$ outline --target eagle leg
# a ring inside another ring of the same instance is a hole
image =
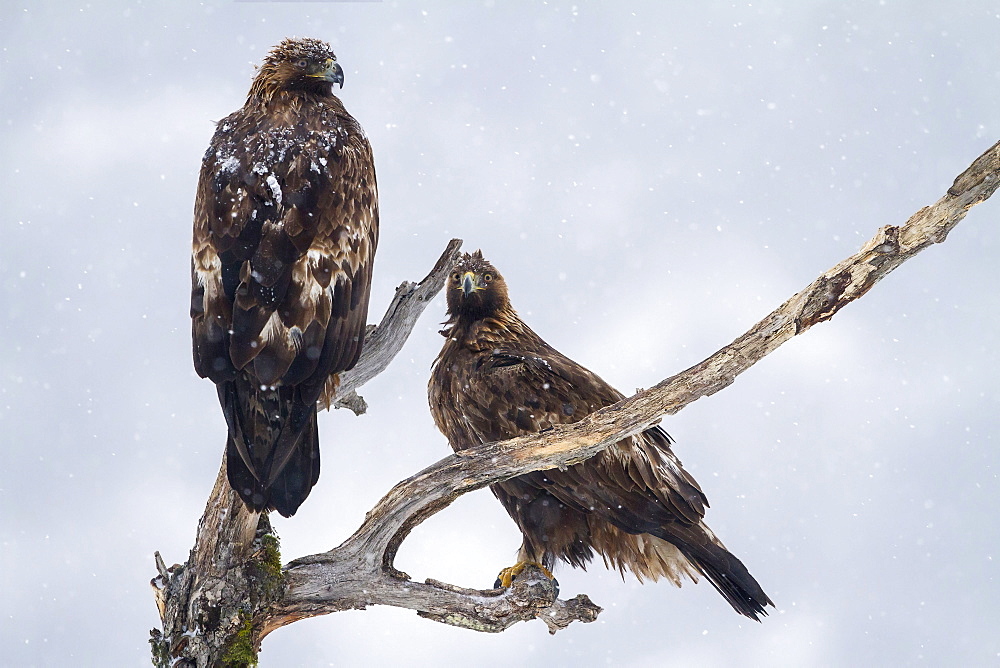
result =
[[[532,561],[519,561],[517,564],[503,569],[499,574],[494,584],[495,589],[503,588],[505,589],[510,587],[515,579],[527,568],[533,568],[541,572],[544,576],[553,581],[558,589],[558,582],[550,570],[540,563]]]

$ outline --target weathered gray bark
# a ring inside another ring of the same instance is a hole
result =
[[[574,621],[592,621],[601,610],[582,595],[568,601],[558,600],[552,582],[528,570],[509,591],[469,590],[433,580],[417,584],[392,567],[396,551],[410,530],[464,493],[525,473],[580,462],[627,435],[637,433],[701,397],[715,393],[732,383],[735,377],[794,336],[831,317],[845,305],[865,294],[884,276],[918,252],[943,240],[971,207],[989,198],[1000,184],[1000,142],[965,169],[941,200],[915,213],[903,226],[884,226],[861,250],[826,272],[729,345],[702,362],[650,388],[571,425],[562,426],[542,434],[488,444],[452,455],[395,486],[377,505],[352,537],[329,552],[296,559],[279,572],[268,553],[268,523],[244,511],[221,473],[199,528],[198,541],[186,566],[166,570],[158,560],[160,576],[153,580],[165,631],[154,631],[154,658],[163,663],[182,657],[195,666],[219,665],[227,648],[244,647],[251,660],[267,632],[302,618],[377,604],[409,608],[430,619],[482,631],[501,631],[520,620],[543,618],[552,633]],[[351,384],[344,378],[338,390],[343,397],[372,376]],[[373,376],[386,366],[380,363],[365,366]],[[393,323],[380,325],[387,334]],[[242,659],[230,650],[230,659]]]
[[[328,381],[320,401],[321,407],[329,408],[333,406],[347,408],[358,414],[364,413],[366,402],[354,391],[385,370],[401,349],[428,303],[437,295],[459,254],[462,243],[460,239],[452,239],[428,275],[420,283],[404,282],[397,289],[395,295],[378,326],[369,326],[365,339],[364,351],[357,364],[350,370],[339,374],[339,382]]]

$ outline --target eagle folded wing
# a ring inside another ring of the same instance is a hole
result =
[[[316,402],[327,383],[356,363],[362,349],[374,255],[378,239],[377,187],[371,149],[363,131],[332,92],[332,83],[343,83],[343,73],[328,45],[315,39],[292,39],[275,46],[259,70],[244,107],[221,121],[203,158],[195,209],[192,262],[192,336],[196,372],[215,381],[229,428],[229,481],[253,510],[275,508],[285,515],[293,514],[319,476],[319,459]]]

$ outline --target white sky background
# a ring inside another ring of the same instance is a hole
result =
[[[170,563],[184,561],[223,451],[225,426],[212,384],[196,377],[190,362],[188,253],[196,173],[216,121],[242,105],[257,61],[288,34],[330,40],[347,74],[341,98],[371,136],[378,171],[382,220],[370,318],[377,321],[400,281],[422,277],[452,235],[485,252],[506,276],[518,311],[548,341],[628,393],[682,370],[727,343],[886,224],[898,224],[943,194],[957,174],[1000,137],[1000,21],[995,1],[959,3],[579,3],[348,3],[133,4],[5,3],[0,11],[0,318],[0,643],[3,665],[146,665],[148,630],[159,623],[149,586],[155,549]],[[678,453],[712,501],[707,522],[745,563],[778,606],[761,625],[739,617],[709,585],[640,585],[603,569],[557,571],[565,597],[585,592],[606,609],[598,621],[550,636],[538,621],[494,637],[431,623],[408,611],[378,608],[295,623],[265,640],[261,665],[702,665],[983,665],[1000,657],[1000,414],[997,271],[999,202],[976,207],[946,242],[904,265],[856,304],[769,356],[724,391],[666,420]],[[429,418],[424,391],[445,306],[438,299],[390,370],[363,389],[371,411],[359,419],[344,411],[321,414],[323,474],[296,518],[275,518],[285,560],[338,545],[391,485],[451,452]],[[414,576],[485,588],[514,556],[520,537],[496,500],[481,490],[429,520],[404,543],[396,565]]]

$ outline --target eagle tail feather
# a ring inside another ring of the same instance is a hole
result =
[[[278,473],[268,487],[270,505],[284,517],[289,517],[295,514],[299,506],[303,503],[318,480],[320,467],[317,410],[314,404],[310,413],[305,416],[305,423],[297,433],[296,443],[289,451]]]
[[[705,540],[696,542],[681,541],[677,546],[688,560],[695,566],[738,613],[759,622],[761,615],[768,615],[765,606],[774,604],[741,561],[715,540]]]
[[[276,510],[285,517],[291,517],[309,494],[319,477],[319,448],[316,404],[305,405],[295,396],[294,387],[263,387],[247,374],[239,374],[233,382],[219,383],[218,392],[228,426],[227,451],[227,475],[232,487],[251,510],[258,513]]]

